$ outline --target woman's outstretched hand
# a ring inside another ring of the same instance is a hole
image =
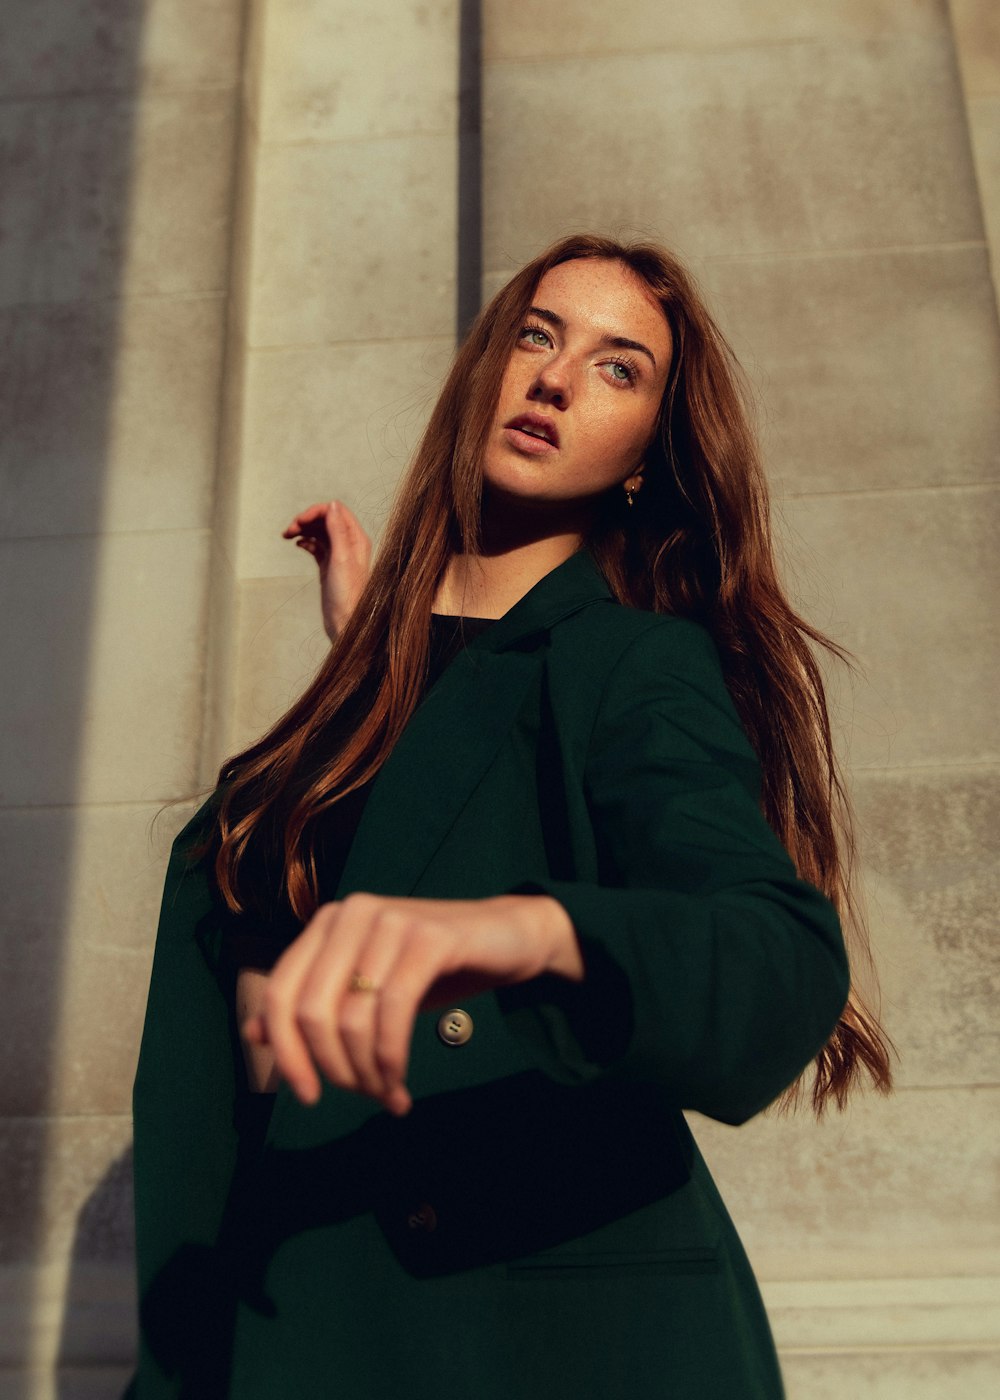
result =
[[[552,972],[579,982],[585,969],[572,922],[560,903],[547,895],[505,895],[478,900],[395,898],[357,893],[321,907],[279,960],[268,978],[262,1011],[243,1022],[242,1035],[253,1046],[271,1045],[277,1069],[303,1104],[316,1103],[321,1093],[319,1073],[339,1087],[370,1095],[395,1115],[408,1113],[412,1103],[405,1079],[416,1012],[449,1005],[461,998]]]
[[[368,577],[372,547],[371,542],[353,512],[340,501],[313,504],[298,514],[283,531],[283,538],[295,539],[297,546],[313,554],[319,568],[324,629],[332,642],[336,639],[354,608]]]

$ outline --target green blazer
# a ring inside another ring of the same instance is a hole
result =
[[[587,550],[567,559],[453,660],[426,696],[373,786],[338,890],[467,899],[514,891],[551,893],[570,912],[588,969],[582,985],[550,977],[468,999],[457,1018],[422,1012],[414,1034],[408,1081],[415,1107],[403,1120],[330,1085],[313,1108],[280,1091],[263,1146],[253,1140],[237,1030],[219,975],[220,909],[205,867],[184,853],[213,810],[215,794],[176,839],[168,869],[134,1094],[136,1211],[142,1348],[132,1396],[253,1400],[434,1400],[459,1392],[484,1400],[601,1400],[628,1395],[728,1400],[781,1396],[780,1378],[761,1298],[734,1228],[681,1114],[686,1107],[736,1125],[762,1109],[801,1072],[828,1037],[847,997],[848,973],[837,917],[824,897],[801,879],[758,810],[758,766],[730,703],[710,636],[695,624],[617,605]]]

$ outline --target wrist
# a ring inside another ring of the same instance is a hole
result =
[[[550,895],[540,894],[517,894],[501,896],[504,901],[514,901],[519,915],[523,918],[528,936],[544,949],[542,964],[535,975],[554,974],[575,982],[583,981],[585,969],[582,953],[573,923],[568,913],[560,902]]]
[[[550,971],[578,983],[584,980],[585,966],[580,945],[572,919],[561,903],[552,896],[538,896],[548,907],[553,924],[554,935],[556,939],[556,956]]]

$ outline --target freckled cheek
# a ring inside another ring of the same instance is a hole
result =
[[[645,449],[649,435],[649,429],[644,419],[640,421],[632,418],[623,419],[622,415],[609,411],[596,416],[592,422],[588,433],[589,443],[595,454],[599,454],[607,463],[617,462],[631,467]]]
[[[513,407],[513,411],[522,406],[535,377],[529,366],[510,363],[502,380],[498,398],[498,410],[503,412],[504,406]]]

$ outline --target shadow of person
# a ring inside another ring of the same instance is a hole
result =
[[[529,1070],[498,1081],[426,1097],[402,1120],[379,1114],[346,1136],[302,1149],[267,1145],[237,1166],[215,1244],[182,1242],[147,1284],[140,1305],[144,1346],[180,1400],[216,1400],[230,1391],[236,1336],[246,1324],[258,1338],[280,1322],[288,1273],[333,1262],[338,1246],[336,1228],[361,1215],[373,1216],[387,1245],[383,1258],[366,1257],[366,1268],[389,1279],[399,1267],[415,1281],[519,1259],[574,1242],[682,1188],[690,1179],[690,1152],[653,1109],[649,1085],[602,1082],[570,1089]]]
[[[130,1148],[113,1159],[77,1215],[63,1302],[59,1340],[55,1358],[56,1378],[55,1393],[59,1400],[78,1400],[84,1376],[86,1393],[113,1395],[119,1393],[131,1374],[136,1342],[132,1152]]]

